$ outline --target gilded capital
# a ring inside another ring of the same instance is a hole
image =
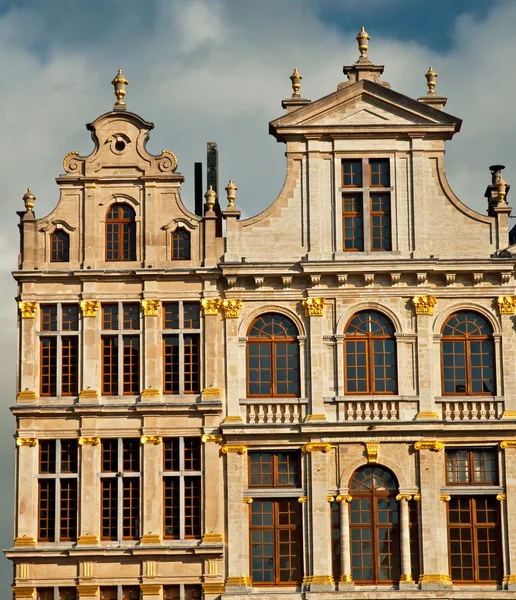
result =
[[[217,315],[222,301],[219,299],[209,299],[205,298],[201,300],[201,305],[203,309],[205,315]]]
[[[99,444],[100,438],[98,437],[79,437],[78,443],[82,446],[83,445],[87,445],[96,446]]]
[[[515,314],[516,310],[516,296],[499,296],[497,299],[497,304],[500,314],[511,315]]]
[[[160,307],[161,302],[157,299],[153,299],[149,300],[145,299],[141,301],[141,305],[143,310],[144,316],[153,316],[153,317],[158,315],[158,311]]]
[[[253,498],[251,497],[243,497],[242,500],[243,503],[248,504],[252,504],[253,502]]]
[[[140,437],[140,441],[142,445],[149,444],[157,445],[161,444],[162,440],[162,436],[151,436],[143,435]]]
[[[421,494],[419,493],[415,494],[414,493],[413,500],[417,502],[421,500]]]
[[[409,494],[399,494],[396,496],[396,500],[399,501],[404,501],[409,502],[411,499],[412,501],[413,496]]]
[[[99,306],[99,302],[95,300],[83,300],[79,303],[84,317],[96,317]]]
[[[301,503],[306,503],[308,500],[307,496],[301,496],[299,497],[298,498],[298,502]]]
[[[225,318],[239,318],[242,305],[242,300],[236,299],[226,299],[222,301],[222,306],[224,313]]]
[[[337,495],[335,499],[337,503],[338,502],[343,502],[350,503],[352,500],[352,496],[350,495]]]
[[[501,442],[500,443],[500,447],[505,450],[505,449],[512,448],[516,448],[516,440],[505,440]]]
[[[34,447],[37,445],[37,439],[35,438],[29,438],[17,437],[16,440],[16,445],[19,447],[23,446]]]
[[[308,443],[302,446],[302,452],[306,454],[306,453],[317,452],[315,451],[320,451],[325,453],[330,452],[331,448],[331,444],[327,443]]]
[[[378,442],[366,442],[365,444],[366,448],[366,452],[368,463],[376,463],[377,461],[378,454],[379,444]]]
[[[225,586],[224,583],[213,583],[209,582],[211,583],[201,583],[202,587],[205,594],[217,594],[215,595],[223,594],[225,590]]]
[[[416,314],[425,315],[433,315],[436,302],[436,298],[433,296],[414,296],[412,299]]]
[[[27,587],[15,586],[12,588],[15,600],[22,599],[30,599],[34,598],[35,587]]]
[[[326,498],[327,502],[331,503],[335,502],[335,497],[330,495],[329,494]]]
[[[236,453],[240,455],[243,455],[247,453],[247,449],[245,446],[241,445],[231,445],[225,444],[227,445],[222,446],[221,451],[224,454],[232,453]]]
[[[305,316],[310,317],[323,316],[323,311],[325,303],[325,298],[308,297],[310,298],[304,298],[301,300],[303,308],[304,308]]]
[[[77,591],[78,598],[87,598],[96,597],[99,589],[99,585],[80,585],[76,587]]]
[[[499,501],[506,501],[507,497],[505,493],[500,493],[502,494],[497,494],[496,499]]]
[[[444,502],[449,502],[451,500],[451,496],[447,494],[441,494],[440,496],[440,500]]]
[[[162,590],[162,584],[146,583],[140,584],[140,589],[142,596],[161,596]]]
[[[436,441],[419,441],[414,444],[414,448],[416,451],[425,450],[429,450],[434,452],[438,452],[443,451],[444,447],[443,443]]]
[[[224,439],[222,435],[218,434],[204,434],[201,439],[203,443],[212,442],[219,444],[220,444],[224,443]]]
[[[32,319],[36,317],[37,303],[35,302],[19,302],[18,305],[22,319]]]

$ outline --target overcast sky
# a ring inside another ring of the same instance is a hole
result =
[[[176,153],[185,182],[182,195],[186,206],[193,209],[193,161],[205,161],[206,141],[217,141],[222,189],[230,177],[238,184],[237,205],[247,217],[262,210],[276,198],[284,179],[284,147],[268,135],[268,122],[282,114],[281,99],[291,94],[289,75],[296,66],[303,76],[301,95],[314,100],[333,91],[344,78],[341,66],[355,62],[358,56],[355,36],[363,24],[370,35],[369,59],[386,67],[383,77],[397,91],[416,98],[427,92],[424,75],[431,64],[438,73],[436,92],[450,98],[445,110],[464,120],[462,131],[447,146],[447,176],[455,192],[467,204],[484,213],[486,207],[483,195],[489,181],[489,164],[506,164],[505,180],[516,185],[514,142],[516,127],[515,95],[516,7],[515,0],[237,0],[11,0],[0,0],[0,75],[1,155],[0,286],[7,292],[1,296],[0,325],[4,336],[0,358],[0,375],[3,385],[3,411],[0,420],[0,467],[4,483],[0,487],[0,538],[4,548],[12,544],[13,421],[7,408],[15,401],[15,357],[16,289],[9,272],[15,268],[18,249],[17,211],[23,208],[21,197],[29,185],[37,196],[35,215],[42,218],[55,206],[59,193],[53,178],[62,173],[62,158],[72,149],[88,155],[94,146],[84,125],[111,109],[114,99],[110,82],[119,67],[130,81],[126,98],[128,109],[155,123],[147,149],[158,155],[163,147]],[[0,561],[0,597],[7,597],[12,572],[6,559]]]

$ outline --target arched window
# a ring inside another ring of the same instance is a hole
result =
[[[106,260],[113,261],[136,260],[136,231],[135,212],[131,207],[125,204],[113,204],[109,210],[106,217]]]
[[[65,231],[58,229],[52,233],[51,238],[51,262],[69,262],[69,235]]]
[[[400,578],[400,536],[398,503],[396,499],[398,485],[394,477],[388,470],[378,466],[362,468],[355,473],[350,483],[349,491],[352,498],[350,505],[350,527],[352,579],[357,583],[381,583],[398,582]]]
[[[397,394],[396,344],[394,336],[394,327],[388,318],[376,311],[365,311],[357,314],[350,320],[345,331],[345,382],[346,394]]]
[[[298,396],[300,388],[299,379],[299,344],[297,340],[298,330],[292,321],[283,315],[272,313],[267,313],[255,319],[248,333],[247,361],[248,373],[248,395],[272,397]]]
[[[494,344],[492,329],[487,320],[477,313],[468,311],[454,313],[444,325],[442,332],[442,363],[443,395],[495,395]]]
[[[190,260],[191,256],[190,245],[190,233],[182,228],[177,228],[172,234],[172,260]]]

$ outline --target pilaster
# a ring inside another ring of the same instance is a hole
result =
[[[513,375],[516,358],[515,334],[513,329],[514,325],[515,297],[501,297],[505,301],[503,305],[498,298],[498,304],[500,315],[502,334],[501,338],[502,364],[503,365],[502,372],[503,390],[496,390],[496,395],[504,395],[504,412],[501,418],[514,418],[516,415],[516,381]]]
[[[233,422],[242,422],[240,407],[240,382],[243,375],[239,368],[239,355],[242,349],[238,337],[238,324],[239,320],[234,318],[225,318],[224,322],[226,343],[226,373],[225,380],[227,397],[226,412],[226,420]]]
[[[143,513],[142,517],[143,521],[141,544],[160,544],[162,539],[163,525],[162,490],[160,473],[162,462],[162,454],[163,450],[162,439],[160,436],[143,435],[140,439],[143,450]]]
[[[309,383],[310,413],[306,418],[307,421],[325,421],[326,417],[323,396],[324,398],[324,386],[326,379],[326,373],[324,359],[326,353],[323,344],[324,308],[325,300],[322,298],[309,297],[302,301],[303,307],[305,311],[305,315],[308,319],[308,331],[309,347],[308,349],[310,360],[308,361],[310,370],[307,374],[309,378]]]
[[[80,302],[82,314],[82,333],[81,337],[82,341],[81,355],[82,373],[82,390],[79,396],[79,402],[88,404],[97,401],[101,392],[99,350],[101,348],[100,329],[101,311],[100,302],[90,298],[90,293],[86,292],[82,295],[88,297]],[[87,283],[88,287],[93,286],[96,284]]]
[[[504,518],[506,525],[506,531],[507,539],[504,545],[504,583],[507,590],[516,591],[516,519],[513,518],[516,513],[516,441],[502,441],[500,445],[504,453],[505,480],[506,496],[505,500],[501,502],[501,512],[504,512]]]
[[[160,321],[161,317],[160,310],[161,302],[157,299],[151,299],[147,298],[141,301],[144,318],[144,333],[143,337],[144,341],[143,354],[145,357],[142,382],[143,386],[141,398],[144,401],[154,400],[159,397],[162,386],[161,381],[161,371],[160,366],[162,362],[161,350],[162,346],[160,338]]]
[[[413,297],[416,314],[417,342],[417,389],[419,396],[419,409],[416,420],[436,420],[440,418],[436,411],[434,400],[433,379],[432,377],[434,352],[437,349],[434,347],[431,326],[432,319],[430,317],[433,313],[434,298],[430,309],[425,302],[420,302],[424,299],[433,298],[428,296]]]
[[[36,325],[38,316],[37,303],[27,302],[19,302],[19,327],[21,331],[21,353],[19,361],[20,377],[19,390],[24,391],[28,390],[33,391],[39,390],[39,376],[36,355],[37,350],[36,335]],[[25,397],[22,403],[25,403]]]
[[[17,438],[17,446],[16,450],[17,466],[16,474],[17,480],[17,508],[16,513],[17,517],[15,525],[15,540],[14,545],[17,547],[33,547],[36,545],[37,533],[37,509],[38,505],[37,492],[37,481],[36,477],[37,471],[39,446],[34,438]]]
[[[204,435],[202,439],[204,443],[204,483],[203,487],[204,497],[204,528],[203,543],[223,543],[224,524],[223,519],[224,512],[223,475],[222,467],[223,465],[223,460],[220,454],[220,444],[223,440],[222,435]],[[240,457],[240,461],[245,460]],[[219,490],[215,494],[214,490]]]
[[[97,475],[100,471],[100,441],[99,437],[79,437],[80,453],[80,521],[78,542],[78,546],[95,545],[99,543],[100,532],[99,525],[100,480]]]

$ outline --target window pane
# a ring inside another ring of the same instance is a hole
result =
[[[40,314],[41,324],[40,322],[41,331],[57,331],[57,305],[40,305]]]
[[[139,539],[139,478],[135,477],[124,478],[122,484],[122,539]]]
[[[39,504],[38,535],[38,541],[55,541],[55,479],[44,479],[38,481],[39,489]]]
[[[362,187],[362,160],[342,160],[342,187]]]

